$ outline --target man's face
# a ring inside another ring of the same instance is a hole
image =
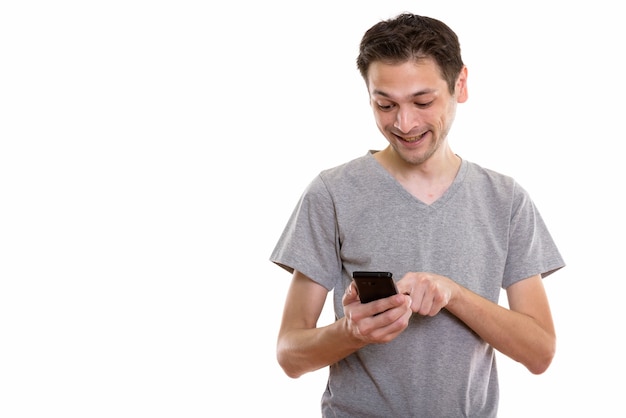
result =
[[[431,59],[412,61],[391,65],[376,61],[370,65],[368,76],[368,85],[370,101],[378,128],[401,159],[410,164],[418,165],[426,161],[442,147],[455,117],[456,103],[464,102],[467,98],[466,79],[467,72],[464,68],[457,82],[455,96],[450,95],[447,84],[440,74],[437,64]]]

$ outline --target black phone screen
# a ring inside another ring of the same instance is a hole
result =
[[[367,303],[382,298],[388,297],[398,293],[391,272],[377,271],[357,271],[353,273],[353,278],[355,282],[361,303]]]

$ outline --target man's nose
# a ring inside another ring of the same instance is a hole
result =
[[[414,109],[404,109],[400,108],[396,115],[396,119],[394,123],[394,127],[405,133],[410,132],[411,130],[419,125],[419,118],[417,114]]]

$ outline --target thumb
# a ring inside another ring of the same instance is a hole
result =
[[[354,282],[351,282],[347,287],[344,293],[343,299],[344,305],[358,301],[359,299]]]

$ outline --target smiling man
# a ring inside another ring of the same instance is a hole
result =
[[[357,64],[366,85],[377,126],[389,145],[319,174],[305,190],[269,259],[292,274],[277,343],[277,360],[287,375],[294,378],[330,365],[328,384],[320,402],[324,417],[497,417],[499,391],[495,349],[524,365],[533,374],[543,373],[549,366],[555,353],[556,335],[542,279],[565,265],[562,258],[529,194],[511,178],[463,159],[452,151],[447,138],[458,104],[468,100],[468,72],[462,60],[457,36],[448,26],[436,19],[406,13],[372,26],[362,38]],[[396,279],[398,294],[362,304],[351,276],[355,271],[389,271]],[[332,290],[336,322],[323,326],[317,326],[328,292]],[[498,304],[500,289],[506,289],[508,308]]]

